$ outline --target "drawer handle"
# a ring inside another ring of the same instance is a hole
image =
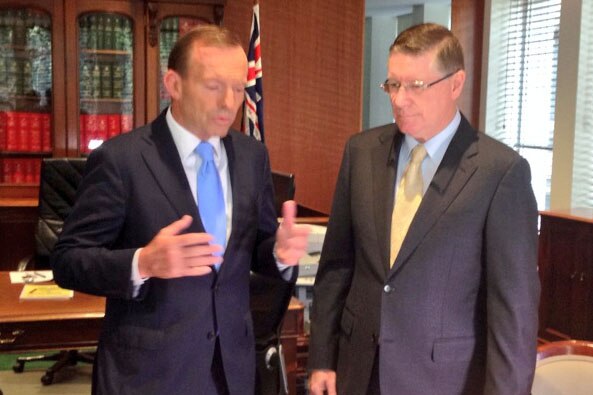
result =
[[[7,344],[13,344],[17,339],[17,337],[24,334],[24,330],[16,329],[18,330],[13,330],[11,334],[14,337],[0,338],[0,345]]]

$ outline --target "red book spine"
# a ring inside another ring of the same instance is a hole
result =
[[[41,113],[41,122],[42,144],[42,152],[52,152],[51,129],[51,115],[48,113]]]
[[[23,159],[13,159],[13,182],[17,184],[21,184],[25,182],[25,176],[24,172],[25,172],[24,166]]]
[[[121,132],[121,122],[120,115],[118,114],[108,114],[107,116],[108,132],[108,138],[111,138],[116,136],[120,134]]]
[[[97,116],[97,139],[102,141],[101,142],[101,143],[107,140],[108,138],[108,115],[106,114],[100,114],[98,115]]]
[[[4,171],[5,167],[4,159],[0,157],[0,183],[5,183]]]
[[[18,134],[18,128],[17,113],[10,111],[12,112],[6,112],[7,119],[6,124],[6,149],[9,151],[17,151],[19,147]]]
[[[31,151],[36,152],[40,152],[42,149],[42,143],[41,120],[41,113],[30,113],[30,134],[31,138],[30,145]]]
[[[33,184],[35,181],[35,173],[34,175],[35,168],[34,163],[34,159],[22,159],[23,164],[24,168],[24,182],[27,183]]]
[[[12,159],[4,159],[3,172],[3,179],[5,183],[13,183],[12,176],[13,171],[12,168]]]
[[[79,135],[80,133],[79,140],[80,151],[81,153],[85,153],[87,152],[86,148],[88,144],[87,135],[87,117],[89,117],[85,114],[80,114],[79,117]]]
[[[91,150],[89,146],[91,145],[91,141],[97,140],[98,132],[98,119],[96,114],[86,114],[85,131],[85,152],[90,152]]]
[[[41,159],[33,159],[34,167],[34,182],[39,185],[40,181],[41,161]]]
[[[30,117],[29,113],[25,112],[18,112],[18,129],[20,138],[19,139],[18,150],[25,152],[31,150],[31,138],[30,121]]]
[[[121,132],[123,133],[128,132],[133,129],[133,114],[125,113],[121,115]]]
[[[3,112],[0,112],[0,151],[5,150],[6,150],[6,141],[7,119],[7,115],[5,111],[1,111]],[[2,175],[2,173],[0,169],[0,178]]]

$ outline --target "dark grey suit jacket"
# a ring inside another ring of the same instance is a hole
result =
[[[249,269],[280,277],[272,252],[277,222],[273,201],[273,189],[267,152],[263,144],[233,130],[223,140],[228,158],[232,188],[233,210],[232,229],[219,274],[168,280],[148,279],[137,298],[132,298],[131,269],[132,257],[137,248],[147,245],[160,229],[187,214],[195,218],[188,232],[203,232],[198,210],[163,113],[151,124],[106,142],[90,155],[74,208],[67,220],[51,259],[56,281],[63,287],[107,297],[106,314],[95,367],[93,392],[97,394],[160,394],[208,394],[208,382],[215,342],[212,335],[218,325],[223,362],[231,394],[250,394],[254,389],[255,363],[253,330],[249,307]]]
[[[397,157],[403,136],[393,123],[353,136],[346,146],[314,290],[309,369],[337,369],[338,394],[365,394],[377,350],[382,394],[431,395],[478,394],[525,395],[530,393],[535,362],[539,284],[537,273],[537,208],[530,184],[530,173],[528,163],[511,149],[472,128],[464,117],[423,199],[392,269],[389,264],[390,223],[394,197]]]

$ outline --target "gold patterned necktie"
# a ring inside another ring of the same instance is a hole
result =
[[[423,193],[423,183],[421,167],[422,162],[427,153],[424,145],[419,144],[412,150],[410,161],[402,177],[397,190],[395,202],[392,214],[391,229],[390,260],[390,267],[392,267],[401,247],[409,227],[422,199]]]

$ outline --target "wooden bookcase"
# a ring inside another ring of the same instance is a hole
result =
[[[0,237],[0,249],[11,252],[3,254],[0,264],[3,269],[14,269],[13,257],[32,254],[33,238],[32,226],[35,222],[39,177],[39,165],[43,157],[77,157],[86,155],[90,150],[89,145],[144,124],[155,118],[162,108],[161,68],[173,43],[184,30],[200,23],[221,23],[226,0],[9,0],[0,0],[0,136],[0,228],[21,235],[30,234],[29,238],[15,244],[14,237]],[[43,117],[46,129],[27,126]],[[9,126],[11,141],[7,147],[7,130]],[[24,127],[20,128],[21,117]]]

